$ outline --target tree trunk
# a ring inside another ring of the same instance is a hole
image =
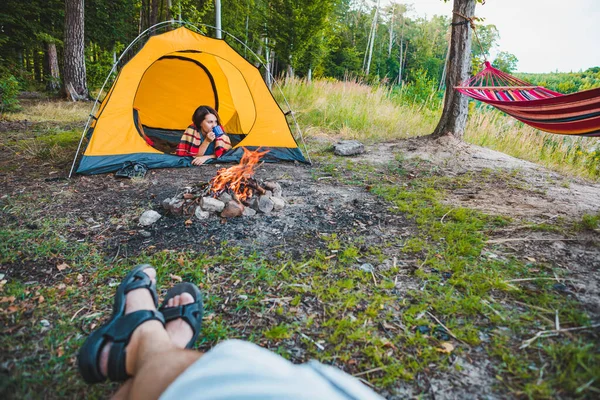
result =
[[[154,25],[158,22],[159,16],[159,0],[151,0],[150,11],[149,26],[153,26]]]
[[[366,65],[365,75],[368,77],[370,69],[370,66],[372,58],[374,43],[376,37],[377,25],[378,16],[379,12],[379,8],[380,0],[378,0],[377,3],[374,16],[371,34],[371,37],[369,45],[370,45],[368,52],[368,59]]]
[[[448,135],[454,136],[459,139],[463,138],[467,120],[468,110],[468,98],[453,88],[466,80],[469,74],[471,62],[471,48],[472,34],[470,26],[462,16],[455,14],[457,13],[470,18],[474,15],[476,0],[454,0],[453,15],[452,23],[458,25],[452,25],[451,41],[447,59],[446,76],[446,90],[443,111],[441,118],[431,137],[436,138]]]
[[[394,4],[392,7],[391,24],[390,22],[389,33],[389,39],[388,54],[388,58],[392,57],[391,56],[393,42],[393,38],[394,18]]]
[[[167,0],[166,9],[166,19],[164,20],[171,20],[172,18],[171,7],[172,9],[172,0]]]
[[[37,49],[34,49],[33,57],[34,65],[34,75],[36,83],[41,83],[43,80],[43,53],[39,53],[41,52]]]
[[[86,74],[84,44],[84,0],[65,0],[65,30],[64,53],[64,87],[66,96],[74,101],[81,100],[87,100],[89,97],[86,80]]]
[[[48,69],[46,79],[46,89],[51,92],[57,92],[60,88],[60,77],[58,61],[58,57],[55,43],[46,43],[47,65]]]

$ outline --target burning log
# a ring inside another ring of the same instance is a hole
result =
[[[254,190],[260,194],[260,195],[264,195],[266,193],[266,189],[265,189],[259,185],[257,181],[254,179],[250,179],[245,185],[250,188]]]
[[[258,162],[268,151],[262,152],[256,151],[252,152],[244,148],[244,153],[239,165],[228,168],[223,168],[218,171],[216,176],[211,179],[210,184],[211,192],[217,196],[226,191],[228,191],[233,195],[242,203],[245,199],[253,195],[251,181],[254,173],[254,169]]]

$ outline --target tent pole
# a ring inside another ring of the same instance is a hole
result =
[[[215,7],[216,27],[216,38],[218,39],[222,39],[221,22],[221,1],[219,0],[215,0]]]

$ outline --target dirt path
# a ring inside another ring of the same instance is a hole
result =
[[[410,139],[392,143],[385,143],[367,147],[367,152],[356,159],[378,163],[393,163],[395,154],[401,154],[404,159],[421,159],[436,165],[444,176],[454,176],[473,173],[483,176],[492,172],[503,174],[512,179],[507,186],[498,181],[490,185],[483,180],[474,180],[465,187],[450,194],[446,200],[450,204],[479,210],[487,213],[510,216],[532,222],[540,222],[552,220],[558,217],[579,218],[584,214],[595,214],[600,212],[600,184],[587,182],[581,179],[567,177],[544,168],[537,164],[515,158],[497,151],[447,138],[443,138],[436,142],[430,140]]]

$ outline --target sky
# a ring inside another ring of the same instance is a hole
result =
[[[504,51],[514,54],[518,58],[517,71],[537,73],[550,72],[576,72],[600,65],[600,0],[486,0],[484,5],[478,3],[475,10],[475,16],[485,18],[482,24],[492,24],[497,27],[500,37],[495,52]],[[412,10],[407,16],[412,17],[431,17],[435,15],[444,15],[451,16],[453,0],[445,3],[441,0],[393,0],[397,3],[412,5]],[[381,4],[389,4],[392,0],[382,0]]]

